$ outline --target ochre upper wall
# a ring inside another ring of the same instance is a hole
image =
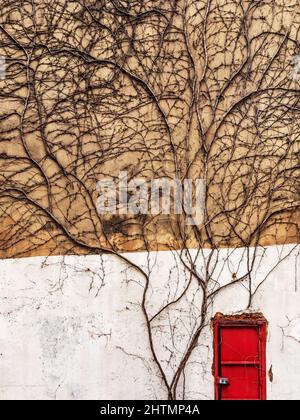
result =
[[[0,14],[0,55],[5,57],[5,71],[0,82],[0,258],[23,256],[76,253],[97,253],[106,250],[121,251],[167,249],[186,247],[224,247],[295,242],[299,241],[300,77],[300,8],[297,0],[244,1],[236,0],[181,0],[171,1],[149,0],[54,0],[17,1],[2,0]],[[127,172],[129,179],[202,179],[205,185],[204,222],[197,226],[187,226],[184,216],[116,214],[99,215],[97,211],[97,183],[103,179],[117,180],[121,171]]]

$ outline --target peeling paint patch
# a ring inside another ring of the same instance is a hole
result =
[[[225,315],[222,313],[217,313],[212,320],[212,327],[214,326],[217,321],[251,321],[255,322],[258,321],[262,321],[266,323],[268,326],[268,322],[265,317],[262,313],[242,312],[244,313]]]

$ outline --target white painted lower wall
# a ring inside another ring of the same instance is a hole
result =
[[[78,257],[31,258],[0,261],[0,399],[166,399],[166,392],[162,385],[151,357],[144,319],[140,304],[143,294],[144,278],[112,256],[96,256]],[[253,272],[253,288],[263,282],[254,298],[251,312],[262,312],[269,322],[267,350],[267,368],[273,367],[274,378],[272,383],[268,380],[268,399],[300,399],[300,287],[299,246],[288,245],[259,249]],[[155,345],[159,357],[169,379],[187,344],[190,333],[197,323],[201,297],[196,281],[192,281],[189,291],[179,303],[153,322]],[[189,280],[188,274],[179,262],[175,252],[157,252],[149,255],[145,253],[127,254],[127,258],[151,271],[151,285],[148,295],[148,312],[153,315],[169,301],[179,296]],[[214,380],[211,370],[213,361],[212,332],[209,324],[199,339],[199,343],[186,369],[185,399],[214,399]],[[212,288],[230,283],[235,273],[238,277],[247,271],[245,250],[219,250],[214,270]],[[248,281],[233,285],[221,292],[210,307],[210,318],[218,312],[231,314],[246,310],[248,305]],[[199,272],[203,271],[208,255],[192,251]]]

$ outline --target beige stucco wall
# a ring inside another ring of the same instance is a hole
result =
[[[297,186],[299,175],[299,119],[298,102],[300,81],[294,77],[294,60],[298,53],[300,16],[298,2],[294,0],[257,2],[248,1],[194,0],[170,2],[146,0],[139,2],[122,2],[123,15],[110,0],[100,9],[90,0],[86,9],[79,2],[38,0],[33,4],[21,1],[12,2],[4,0],[1,10],[0,54],[7,58],[6,76],[0,83],[3,94],[0,104],[0,258],[27,256],[95,253],[95,248],[115,249],[124,252],[152,249],[195,248],[282,244],[298,242],[299,196]],[[152,179],[161,177],[203,179],[206,185],[205,217],[206,229],[200,226],[197,233],[172,217],[97,215],[97,182],[106,177],[116,180],[121,170],[126,170],[131,178],[144,177]]]

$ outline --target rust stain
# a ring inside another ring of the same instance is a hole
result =
[[[274,379],[273,368],[272,364],[268,373],[268,376],[271,383],[273,383]]]

